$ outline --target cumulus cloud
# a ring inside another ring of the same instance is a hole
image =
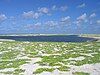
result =
[[[83,3],[77,6],[78,8],[82,8],[86,6],[86,5],[87,4]]]
[[[89,19],[89,21],[90,24],[95,24],[94,17],[95,19],[96,15],[97,14],[94,13],[90,14]]]
[[[69,20],[70,18],[70,16],[68,16],[63,18],[62,17],[61,21],[64,22]]]
[[[22,16],[24,17],[22,18],[29,19],[34,18],[32,19],[37,19],[44,14],[48,14],[49,16],[49,9],[45,7],[41,7],[43,8],[38,8],[35,13],[34,11],[23,12]]]
[[[61,5],[60,10],[65,11],[69,8],[66,6],[62,6]]]
[[[71,23],[70,16],[66,16],[68,17],[63,17],[61,20],[61,25],[70,25]]]
[[[33,18],[33,13],[34,15],[33,11],[28,11],[30,12],[25,12],[22,14],[24,18]]]
[[[39,18],[41,14],[36,12],[35,14],[34,12],[33,18],[37,19],[38,18]]]
[[[58,23],[54,21],[47,21],[45,24],[45,25],[50,26],[52,27],[57,25]]]
[[[76,19],[78,20],[82,20],[86,22],[87,20],[87,16],[85,12],[84,14],[83,14]]]
[[[77,18],[77,21],[75,22],[78,26],[79,25],[83,23],[85,23],[89,20],[87,20],[87,16],[85,12],[84,14],[83,14]]]
[[[53,5],[51,9],[54,10],[65,11],[69,8],[66,6],[62,6],[58,7],[55,5]]]
[[[23,27],[31,29],[36,28],[40,28],[42,24],[41,22],[39,22],[32,24],[28,24]]]
[[[97,14],[93,13],[90,15],[90,18],[93,18],[97,16],[95,15]]]
[[[26,12],[25,11],[22,15],[25,19],[34,18],[35,19],[39,18],[41,14],[36,12],[30,11]]]
[[[33,19],[31,18],[36,19],[37,19],[44,14],[51,15],[49,12],[49,9],[45,7],[41,7],[43,8],[38,8],[35,13],[34,11],[23,12],[22,17],[26,19]]]
[[[49,13],[49,9],[45,7],[41,7],[43,8],[38,8],[38,11],[41,13],[48,14]]]
[[[41,28],[42,23],[40,22],[38,22],[34,24],[34,28]]]
[[[2,22],[8,18],[4,15],[6,14],[0,14],[0,22]]]

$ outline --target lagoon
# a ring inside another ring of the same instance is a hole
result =
[[[96,39],[95,39],[91,37],[92,38],[88,37],[84,37],[77,35],[42,35],[30,36],[26,36],[22,35],[24,36],[20,35],[18,36],[14,36],[6,35],[8,36],[4,35],[6,36],[0,36],[0,39],[7,40],[12,40],[19,41],[23,41],[36,42],[84,42],[98,40]]]

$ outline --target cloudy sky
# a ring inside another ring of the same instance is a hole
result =
[[[40,33],[40,34],[44,33],[44,34],[46,33],[51,34],[49,33],[56,34],[72,34],[85,33],[89,33],[93,34],[93,33],[97,34],[100,33],[100,0],[0,0],[0,34],[19,33]]]

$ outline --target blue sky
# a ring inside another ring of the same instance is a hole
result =
[[[88,33],[95,34],[99,34],[100,32],[100,0],[0,0],[0,34],[18,33],[33,33],[46,34],[44,33],[51,34],[73,34],[84,33],[84,34]]]

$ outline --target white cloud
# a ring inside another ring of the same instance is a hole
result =
[[[60,10],[65,11],[69,8],[66,6],[62,6],[61,5]]]
[[[41,14],[39,13],[34,13],[33,18],[37,19],[38,18],[39,18]]]
[[[49,12],[49,9],[45,7],[41,7],[43,8],[37,8],[39,9],[35,12],[33,11],[23,12],[22,17],[26,19],[33,19],[31,18],[36,19],[37,19],[44,14],[51,15]]]
[[[0,22],[1,22],[7,19],[8,18],[4,15],[6,14],[0,14]]]
[[[48,14],[49,13],[49,9],[45,7],[41,7],[43,8],[38,8],[38,11],[41,13]]]
[[[97,24],[99,24],[100,26],[100,20],[97,20]]]
[[[90,15],[90,18],[93,18],[97,16],[95,15],[97,14],[93,13]]]
[[[55,5],[53,5],[51,9],[51,10],[56,11],[56,10],[59,11],[65,11],[69,8],[66,6],[62,6],[58,7]]]
[[[41,22],[36,22],[38,23],[31,24],[27,24],[23,27],[31,29],[36,28],[40,28],[42,24]]]
[[[97,14],[94,13],[90,14],[89,19],[89,21],[90,24],[95,24],[94,17],[95,19],[96,15]]]
[[[87,16],[85,12],[84,14],[83,14],[77,18],[77,22],[76,20],[75,24],[79,25],[83,23],[86,23],[88,21],[87,18]]]
[[[69,20],[70,18],[70,16],[68,16],[63,18],[62,17],[61,21],[64,22]]]
[[[34,12],[32,11],[28,11],[30,12],[25,12],[22,14],[24,18],[33,18],[33,16]]]
[[[71,23],[70,16],[66,16],[68,17],[63,17],[61,20],[61,25],[71,25]]]
[[[76,7],[81,8],[82,8],[86,6],[86,4],[84,3],[82,4],[81,4]]]
[[[41,22],[36,22],[38,23],[35,23],[33,27],[36,28],[41,28],[42,24]]]
[[[45,24],[45,25],[50,26],[54,26],[58,24],[57,22],[53,21],[47,21]]]
[[[86,22],[87,20],[87,16],[85,12],[84,14],[78,17],[77,20],[82,20]]]
[[[36,12],[30,11],[26,12],[25,11],[22,15],[23,17],[27,19],[32,18],[36,19],[40,17],[41,14]]]

